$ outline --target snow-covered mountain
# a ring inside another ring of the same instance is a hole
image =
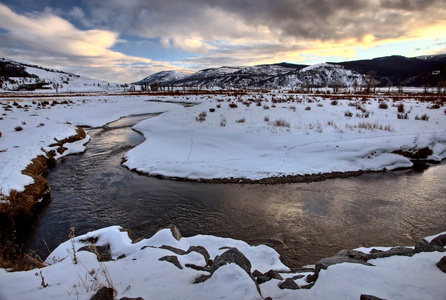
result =
[[[182,73],[178,77],[178,71],[158,72],[134,84],[155,83],[167,86],[182,86],[216,88],[284,88],[288,89],[334,87],[351,87],[356,86],[360,87],[365,85],[367,75],[371,70],[376,72],[375,79],[378,86],[386,86],[389,82],[396,86],[399,82],[403,85],[420,86],[425,85],[436,86],[437,82],[446,79],[446,55],[435,55],[410,58],[399,56],[392,56],[376,58],[369,60],[363,60],[334,63],[324,63],[310,66],[284,63],[243,67],[229,67],[211,68],[188,74]],[[173,75],[166,76],[166,72]]]
[[[160,83],[164,83],[172,81],[176,81],[191,75],[194,72],[190,71],[180,71],[173,70],[169,71],[162,71],[148,76],[134,84],[147,84]]]
[[[120,85],[92,79],[70,73],[42,67],[40,66],[27,64],[4,58],[0,58],[0,91],[32,91],[37,90],[40,92],[44,91],[53,92],[78,92],[105,91],[123,89]]]

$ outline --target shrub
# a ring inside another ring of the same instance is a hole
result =
[[[200,122],[202,122],[206,120],[207,113],[208,112],[204,111],[200,113],[198,117],[196,117],[196,120]]]
[[[344,114],[345,117],[352,117],[353,115],[353,113],[349,111],[346,111]]]
[[[331,100],[331,105],[335,106],[339,103],[338,102],[337,100],[333,100],[332,102]]]
[[[415,120],[422,120],[427,121],[429,120],[429,116],[426,114],[422,115],[420,118],[417,114],[415,117]]]
[[[283,119],[276,119],[273,123],[274,126],[281,127],[288,127],[288,128],[290,127],[290,123],[287,121]]]
[[[265,105],[262,107],[265,109],[269,109],[269,106]]]
[[[309,106],[304,109],[306,110],[311,110],[311,107]]]
[[[378,109],[387,109],[388,108],[388,104],[386,102],[382,101],[383,102],[380,102],[378,107],[380,108]]]
[[[270,120],[271,119],[267,116],[265,116],[264,119],[265,122],[269,122]],[[445,111],[445,113],[446,113],[446,112]]]
[[[243,118],[236,121],[238,123],[245,123],[245,118]]]
[[[429,109],[440,109],[441,106],[439,105],[441,104],[435,103],[427,107]]]
[[[398,119],[409,119],[408,114],[409,113],[398,113],[397,116]]]
[[[20,126],[16,126],[15,129],[17,131],[21,131],[24,129]]]
[[[404,113],[405,111],[404,105],[405,104],[402,103],[398,104],[397,108],[399,113]]]
[[[237,108],[238,107],[237,104],[232,102],[232,103],[229,104],[229,107],[232,108]]]

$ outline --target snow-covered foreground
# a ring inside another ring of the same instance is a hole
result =
[[[414,153],[420,149],[429,148],[434,152],[427,159],[439,161],[446,157],[446,115],[443,109],[429,109],[434,104],[411,99],[397,100],[374,98],[340,100],[335,103],[329,98],[308,95],[270,94],[250,94],[245,96],[227,96],[201,97],[203,103],[192,108],[172,111],[155,118],[138,123],[134,128],[143,133],[147,140],[127,153],[125,165],[130,168],[154,175],[195,179],[244,178],[256,180],[271,177],[365,170],[388,170],[412,166],[412,162],[406,157],[391,152],[401,150]],[[405,119],[397,119],[399,104],[403,105]]]
[[[120,226],[112,226],[83,235],[64,242],[50,254],[46,261],[48,267],[21,272],[9,272],[0,268],[0,299],[90,299],[101,286],[114,287],[116,300],[122,297],[141,297],[145,299],[260,299],[268,297],[275,299],[359,299],[361,294],[367,294],[386,299],[445,299],[446,273],[442,272],[436,265],[445,254],[439,251],[418,253],[411,256],[393,256],[385,258],[369,259],[366,265],[357,262],[332,264],[326,269],[321,269],[314,285],[308,289],[282,289],[278,286],[288,279],[288,283],[302,287],[308,284],[307,276],[313,274],[314,270],[309,269],[292,272],[281,262],[279,256],[273,249],[263,245],[250,246],[244,242],[232,239],[201,235],[186,238],[171,229],[163,229],[150,238],[134,243],[129,239],[127,232],[122,232]],[[99,248],[110,249],[102,257],[111,256],[109,261],[98,262],[96,254],[88,251],[78,251],[83,247],[94,242]],[[257,286],[251,273],[255,274],[257,282],[262,278],[266,280],[260,273],[267,273],[270,269],[273,278],[261,283]],[[221,263],[226,251],[234,260]],[[360,249],[367,253],[370,249]],[[197,283],[199,277],[201,282]]]
[[[20,99],[2,100],[0,110],[3,111],[0,121],[0,189],[3,194],[9,194],[10,189],[23,190],[24,186],[33,182],[32,178],[21,173],[34,157],[44,154],[42,148],[48,151],[56,148],[48,146],[55,143],[55,139],[62,140],[76,133],[76,126],[81,125],[97,127],[125,116],[137,114],[164,112],[168,110],[182,108],[176,104],[149,102],[144,100],[148,98],[132,97],[88,97],[72,99],[60,99],[56,98],[46,99]],[[62,155],[81,152],[85,149],[84,145],[90,138],[71,144],[64,144],[68,149]],[[41,106],[46,100],[49,105]],[[55,100],[60,104],[52,105]]]

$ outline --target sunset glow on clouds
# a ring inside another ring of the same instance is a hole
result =
[[[300,1],[292,0],[223,1],[211,0],[140,0],[40,1],[16,0],[0,2],[0,56],[60,69],[95,78],[118,82],[132,82],[157,71],[186,68],[195,70],[226,65],[249,65],[287,61],[293,63],[310,64],[328,61],[354,60],[390,55],[414,56],[446,52],[446,0],[331,0]]]

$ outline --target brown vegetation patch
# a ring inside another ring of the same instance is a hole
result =
[[[9,195],[1,197],[10,203],[0,203],[0,267],[5,268],[12,268],[16,270],[20,270],[26,268],[26,266],[33,266],[29,257],[24,256],[18,249],[15,243],[16,235],[15,231],[21,226],[27,226],[31,219],[33,209],[49,190],[49,185],[47,181],[44,177],[50,167],[55,166],[55,150],[47,152],[43,149],[46,155],[40,155],[32,160],[30,164],[22,171],[22,174],[32,177],[34,182],[26,186],[23,191],[19,192],[15,190],[10,191]],[[64,148],[63,144],[67,142],[73,142],[85,138],[87,133],[79,126],[76,130],[76,134],[58,142],[59,149]]]

